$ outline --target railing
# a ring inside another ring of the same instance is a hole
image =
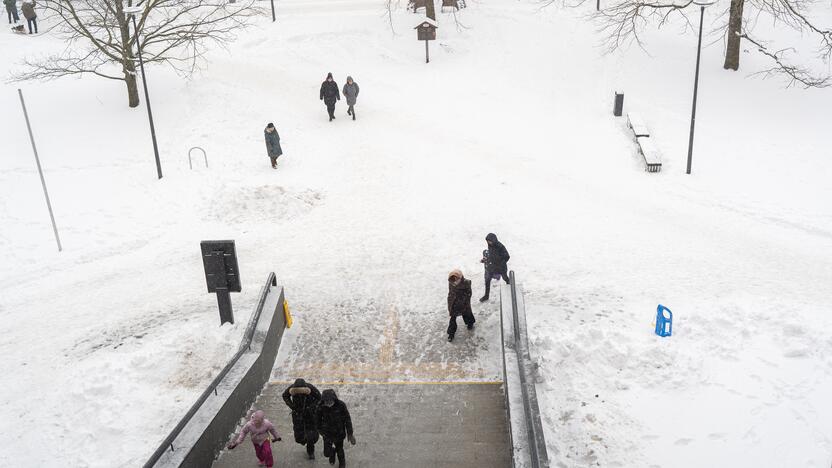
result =
[[[193,168],[191,155],[194,150],[198,150],[202,152],[204,159],[206,169],[208,166],[207,154],[206,152],[203,148],[199,147],[192,147],[188,152],[189,167],[192,171]]]
[[[525,311],[523,307],[522,316],[518,302],[518,296],[514,271],[509,273],[510,281],[511,307],[514,345],[523,404],[526,436],[528,447],[528,462],[532,468],[549,468],[549,462],[540,414],[529,349],[525,318]],[[504,373],[508,382],[508,375],[506,357],[505,340],[503,340],[503,359]],[[507,398],[509,383],[505,382]],[[509,410],[509,419],[512,419]]]
[[[174,451],[173,441],[177,438],[183,429],[206,400],[210,397],[211,393],[217,394],[217,387],[222,381],[244,353],[250,349],[253,337],[268,294],[270,285],[276,287],[276,277],[273,272],[268,275],[267,282],[261,290],[256,308],[248,324],[240,347],[236,353],[174,428],[164,440],[144,465],[144,468],[151,468],[155,465],[168,449]]]

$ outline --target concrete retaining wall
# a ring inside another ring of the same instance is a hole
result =
[[[250,345],[216,387],[215,393],[204,402],[173,442],[173,450],[168,450],[153,467],[172,467],[203,468],[211,466],[216,457],[228,441],[230,436],[269,380],[286,325],[283,309],[284,297],[283,288],[272,284],[267,284],[261,313],[254,327],[254,334]]]

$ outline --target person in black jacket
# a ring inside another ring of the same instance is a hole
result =
[[[470,280],[465,279],[461,271],[457,269],[450,272],[448,278],[449,285],[448,302],[448,310],[450,317],[447,333],[449,342],[453,340],[457,329],[457,317],[461,315],[465,324],[469,330],[474,327],[475,319],[473,315],[470,302],[472,293]]]
[[[299,378],[283,392],[282,397],[287,406],[292,410],[292,419],[295,441],[299,444],[306,446],[307,453],[310,460],[314,459],[314,447],[319,438],[315,423],[317,407],[321,399],[321,395],[318,389],[314,385],[310,384]]]
[[[507,263],[510,258],[510,256],[504,245],[499,241],[494,233],[489,233],[486,237],[488,248],[487,255],[484,255],[481,262],[485,264],[485,293],[479,302],[486,302],[489,298],[492,277],[501,276],[506,283],[510,285]]]
[[[316,416],[316,424],[319,432],[323,439],[323,448],[324,456],[328,457],[330,464],[334,464],[337,455],[340,468],[346,467],[344,448],[344,442],[345,436],[352,445],[356,445],[350,414],[345,403],[337,398],[335,391],[331,389],[326,389],[322,393]]]
[[[335,117],[335,104],[337,100],[340,100],[340,92],[337,84],[333,78],[332,73],[328,73],[326,80],[322,83],[320,91],[320,99],[325,102],[329,116],[330,123]]]

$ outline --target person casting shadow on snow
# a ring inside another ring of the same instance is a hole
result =
[[[265,418],[263,410],[257,410],[252,415],[250,420],[244,425],[242,430],[236,440],[229,444],[227,448],[232,450],[245,440],[246,435],[250,434],[257,458],[261,466],[272,467],[274,464],[270,443],[269,434],[273,436],[276,441],[281,441],[282,439],[271,422]]]
[[[329,116],[330,123],[335,117],[335,105],[337,100],[340,100],[340,94],[338,85],[333,78],[332,73],[328,73],[326,80],[322,83],[320,91],[320,99],[325,102]]]
[[[460,270],[456,269],[449,273],[448,280],[449,284],[448,303],[448,310],[450,317],[447,333],[449,342],[453,340],[457,329],[457,317],[461,315],[468,329],[471,330],[474,326],[475,318],[472,312],[470,300],[472,295],[471,281],[465,278]]]
[[[3,5],[4,3],[8,16],[9,24],[15,24],[19,22],[19,17],[17,7],[17,3],[16,5],[17,0],[3,0]]]
[[[337,455],[340,468],[346,467],[344,448],[344,442],[345,436],[353,446],[357,443],[353,433],[353,428],[349,411],[346,404],[337,398],[335,391],[331,389],[326,389],[322,393],[316,416],[316,425],[323,440],[323,452],[330,464],[334,464]]]
[[[504,245],[499,241],[494,233],[489,233],[486,237],[488,248],[483,254],[481,262],[485,264],[485,293],[479,302],[486,302],[489,298],[491,282],[492,278],[501,276],[506,284],[510,284],[508,273],[507,263],[510,258],[510,255]]]
[[[273,169],[277,169],[277,158],[282,155],[282,150],[280,144],[280,137],[273,123],[268,123],[264,131],[267,153],[271,161],[271,165]]]
[[[358,85],[351,76],[347,76],[347,81],[343,88],[343,94],[346,100],[349,107],[347,111],[348,115],[352,115],[352,119],[356,121],[356,117],[354,107],[360,90]]]
[[[283,392],[282,397],[287,406],[291,409],[291,414],[293,425],[294,436],[297,443],[306,446],[308,457],[311,460],[315,459],[314,452],[314,447],[319,437],[315,424],[315,418],[318,404],[321,399],[321,395],[318,389],[314,385],[310,384],[299,378]]]

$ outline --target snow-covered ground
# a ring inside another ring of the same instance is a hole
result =
[[[446,344],[445,273],[459,266],[482,292],[480,257],[486,232],[496,232],[512,254],[511,265],[526,288],[532,346],[542,361],[540,392],[551,453],[561,466],[828,467],[832,456],[832,344],[828,300],[832,293],[832,162],[828,141],[829,91],[783,89],[779,82],[745,78],[764,63],[745,53],[741,73],[722,72],[720,42],[703,50],[693,175],[684,175],[696,38],[669,30],[651,34],[651,57],[636,49],[603,56],[594,26],[576,12],[541,8],[532,2],[470,1],[459,28],[444,14],[428,66],[412,29],[417,17],[400,11],[393,18],[397,35],[390,34],[382,2],[283,0],[276,25],[265,19],[226,50],[213,51],[204,70],[186,82],[161,67],[147,69],[165,177],[157,182],[144,109],[128,109],[122,84],[90,78],[22,84],[66,251],[57,254],[14,84],[0,84],[0,247],[6,256],[0,298],[0,403],[0,466],[135,466],[142,463],[235,349],[266,272],[276,270],[298,321],[284,353],[319,353],[322,367],[344,359],[373,367],[374,360],[413,358],[412,368],[429,374],[437,368],[421,364],[463,361],[462,369],[438,376],[459,379],[494,379],[499,368],[494,341],[495,301],[475,311],[486,328]],[[214,296],[205,293],[198,241],[224,238],[236,239],[244,291],[233,296],[237,325],[219,327]],[[625,108],[643,114],[665,159],[661,174],[645,174],[622,118],[611,117],[613,90],[625,91]],[[341,102],[335,123],[327,122],[317,89],[329,70],[341,85],[348,73],[361,85],[356,123],[348,120]],[[4,76],[24,57],[62,47],[55,38],[1,34],[0,73]],[[285,155],[273,172],[263,151],[262,129],[271,120],[279,127]],[[653,336],[651,322],[658,302],[675,312],[674,337]],[[188,170],[186,152],[193,145],[207,149],[210,167]]]

